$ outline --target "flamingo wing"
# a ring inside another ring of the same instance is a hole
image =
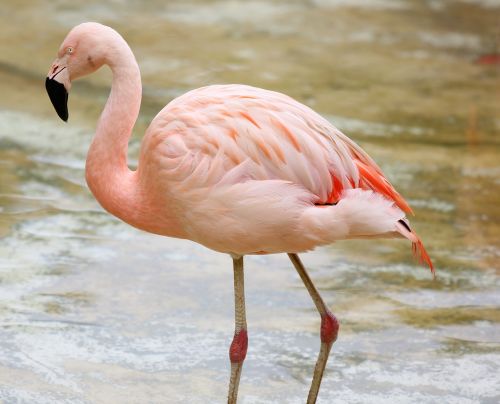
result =
[[[345,189],[358,188],[371,189],[385,196],[406,212],[411,212],[411,208],[387,180],[378,166],[360,147],[325,119],[308,107],[283,94],[244,85],[214,85],[191,91],[175,99],[164,108],[153,121],[148,142],[154,142],[155,135],[160,142],[165,136],[166,155],[177,158],[179,164],[190,162],[188,171],[192,180],[198,180],[209,186],[240,182],[246,179],[263,180],[275,179],[284,180],[300,185],[316,196],[315,204],[332,204],[337,203]],[[187,180],[187,175],[177,180]]]

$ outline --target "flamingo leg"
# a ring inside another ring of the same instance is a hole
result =
[[[307,400],[307,404],[314,404],[316,401],[323,375],[331,348],[337,337],[339,326],[338,320],[328,309],[308,274],[298,255],[294,253],[289,253],[288,255],[302,280],[310,295],[321,317],[321,343],[319,355],[317,360],[311,385]]]
[[[248,343],[246,317],[245,310],[244,280],[243,257],[233,258],[235,304],[235,333],[230,347],[229,354],[231,365],[231,373],[228,397],[228,404],[236,404],[240,377],[242,371],[243,363],[246,356]]]

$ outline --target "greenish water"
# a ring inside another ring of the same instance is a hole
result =
[[[130,150],[131,161],[135,162],[142,132],[159,109],[172,98],[193,88],[212,83],[240,82],[284,92],[314,108],[363,146],[375,159],[416,211],[412,222],[425,243],[437,267],[437,280],[412,261],[409,244],[396,240],[343,242],[302,256],[325,299],[342,322],[341,334],[333,349],[318,403],[492,403],[500,401],[500,173],[499,66],[474,63],[483,55],[498,53],[498,7],[495,1],[330,0],[290,1],[176,1],[48,2],[43,1],[2,1],[0,12],[4,22],[0,28],[0,345],[0,401],[27,403],[111,403],[224,403],[229,373],[227,350],[234,330],[231,259],[186,241],[157,237],[134,230],[102,211],[85,186],[83,171],[86,151],[109,90],[110,74],[104,71],[74,84],[70,97],[70,121],[65,125],[56,116],[44,90],[45,75],[65,34],[74,25],[87,19],[107,23],[123,34],[136,54],[143,75],[144,101]],[[248,257],[246,287],[250,345],[240,388],[241,403],[304,403],[319,344],[319,320],[309,298],[286,256]]]

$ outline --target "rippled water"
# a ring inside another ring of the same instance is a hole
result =
[[[70,123],[59,122],[42,87],[45,74],[63,37],[74,24],[92,19],[112,25],[126,37],[136,54],[143,74],[145,98],[129,154],[134,163],[141,135],[155,113],[172,98],[192,88],[211,83],[240,82],[285,92],[316,109],[361,144],[377,161],[417,212],[413,221],[438,267],[437,280],[412,262],[409,246],[403,241],[348,241],[302,256],[328,304],[342,321],[318,401],[325,403],[497,403],[500,399],[500,245],[500,174],[498,66],[478,62],[482,56],[498,53],[498,1],[311,0],[307,1],[133,1],[39,2],[3,1],[0,12],[5,22],[0,28],[0,398],[4,402],[224,403],[229,373],[227,351],[234,330],[231,259],[189,242],[152,236],[130,228],[104,212],[91,197],[83,179],[84,159],[95,125],[109,90],[109,73],[102,72],[74,85],[70,98]],[[246,286],[250,344],[239,393],[241,403],[304,403],[318,348],[319,320],[308,296],[287,258],[283,256],[247,257]]]

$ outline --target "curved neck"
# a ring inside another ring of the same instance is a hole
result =
[[[139,113],[142,94],[142,88],[139,68],[132,52],[124,40],[120,36],[112,45],[106,62],[111,68],[113,75],[111,92],[99,120],[96,132],[87,156],[86,167],[86,178],[88,186],[100,204],[109,212],[133,225],[135,215],[137,214],[138,196],[136,172],[129,169],[127,163],[128,142]]]

